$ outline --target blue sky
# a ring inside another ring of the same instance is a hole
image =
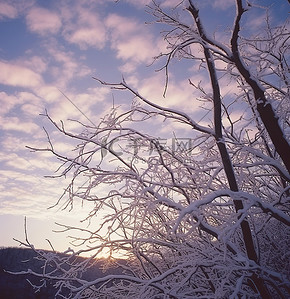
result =
[[[164,73],[155,71],[163,62],[151,65],[154,56],[165,50],[165,44],[159,33],[163,25],[144,25],[155,19],[145,11],[145,7],[150,1],[121,0],[117,2],[108,0],[65,0],[61,1],[29,0],[1,0],[0,5],[0,147],[0,246],[17,246],[12,238],[24,239],[24,216],[28,217],[28,230],[31,241],[37,247],[48,248],[48,244],[44,239],[49,238],[57,250],[65,250],[68,246],[68,240],[63,235],[51,233],[56,227],[54,222],[77,224],[86,214],[87,210],[76,206],[76,212],[63,211],[58,208],[46,209],[56,202],[68,182],[64,179],[46,179],[43,175],[50,175],[59,165],[57,161],[44,154],[31,153],[25,146],[46,146],[46,137],[42,127],[46,127],[51,133],[58,148],[65,152],[71,150],[71,145],[57,135],[44,117],[39,116],[46,108],[54,121],[64,120],[68,129],[78,131],[78,126],[67,119],[87,120],[64,96],[63,92],[95,124],[111,106],[113,97],[116,104],[125,106],[130,103],[131,98],[115,93],[93,80],[92,75],[106,81],[117,82],[124,76],[127,82],[146,96],[154,99],[162,105],[187,109],[200,120],[203,115],[197,104],[191,103],[195,93],[188,87],[188,79],[206,82],[205,74],[192,62],[174,60],[170,68],[170,85],[166,99],[162,97],[164,86]],[[199,6],[209,32],[214,33],[221,39],[226,39],[225,31],[233,22],[235,8],[232,0],[199,0]],[[262,6],[272,5],[271,21],[276,24],[287,17],[289,6],[287,0],[270,1],[266,0],[251,1]],[[244,23],[249,33],[253,33],[264,24],[264,9],[255,8],[245,18]],[[178,129],[162,125],[158,127],[160,137]],[[164,8],[174,7],[180,0],[166,0],[162,1]],[[236,86],[232,84],[225,89],[225,94],[234,94]],[[190,17],[183,10],[185,18]],[[180,132],[186,135],[190,132]],[[182,106],[180,99],[182,93]]]

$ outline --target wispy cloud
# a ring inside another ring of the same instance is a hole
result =
[[[99,119],[108,108],[112,104],[106,102],[107,96],[110,91],[108,88],[100,87],[95,88],[89,88],[86,92],[82,93],[73,93],[69,91],[64,93],[64,95],[60,94],[58,101],[48,109],[49,114],[53,119],[58,120],[78,120],[85,124],[93,125],[90,122],[96,123],[96,126],[99,121]],[[66,121],[65,123],[66,129],[71,130],[76,129],[80,129],[80,125],[76,122]]]
[[[0,117],[0,126],[1,130],[6,131],[16,131],[28,134],[31,134],[39,129],[39,128],[35,123],[31,122],[24,121],[18,117]]]
[[[132,18],[127,18],[116,14],[112,14],[107,17],[106,21],[106,25],[110,31],[111,37],[111,48],[117,52],[117,57],[125,62],[125,66],[122,70],[128,71],[132,71],[138,64],[143,63],[148,64],[153,61],[153,56],[160,53],[159,48],[160,45],[153,35],[144,25],[140,23],[136,20]]]
[[[54,42],[46,42],[47,47],[45,49],[47,55],[48,67],[46,72],[47,78],[47,85],[52,85],[58,88],[65,88],[69,84],[72,79],[83,77],[90,75],[92,75],[92,71],[89,66],[84,63],[81,58],[76,56],[73,52],[68,49],[66,50],[59,46],[59,44]]]
[[[24,66],[25,66],[29,68],[35,72],[40,74],[45,72],[46,71],[48,67],[47,58],[44,56],[37,55],[33,55],[30,57],[26,57],[26,59],[24,60],[22,60]]]
[[[142,7],[142,8],[146,5],[150,4],[151,0],[141,0],[137,1],[133,0],[125,0],[125,2],[129,3],[136,6],[137,7]]]
[[[71,43],[76,44],[83,50],[87,49],[89,47],[94,47],[100,49],[104,47],[106,40],[106,30],[103,23],[95,8],[93,13],[92,10],[92,4],[86,2],[79,2],[74,6],[69,5],[65,5],[61,7],[62,14],[64,21],[64,26],[63,35],[66,40]]]
[[[194,90],[190,88],[188,80],[182,80],[184,81],[176,80],[173,75],[170,78],[170,83],[168,86],[165,97],[163,97],[164,90],[165,86],[165,76],[163,72],[159,72],[153,76],[139,80],[138,86],[137,88],[141,94],[159,104],[165,107],[175,108],[188,111],[189,113],[198,107],[192,100],[193,98],[193,92]]]
[[[14,153],[12,154],[10,154],[7,158],[6,166],[11,167],[18,170],[27,170],[33,168],[34,168],[33,164],[29,161],[21,157],[20,157]]]
[[[15,105],[19,104],[20,101],[16,96],[8,94],[5,92],[1,91],[0,94],[0,116],[3,116],[11,110]]]
[[[32,70],[24,66],[10,62],[0,61],[0,70],[1,68],[0,77],[0,84],[23,87],[34,87],[38,86],[43,83],[43,79],[42,79],[41,75],[40,75]]]
[[[26,18],[27,25],[30,31],[37,33],[41,35],[45,35],[49,33],[54,34],[58,32],[62,25],[60,16],[57,13],[44,8],[38,7],[34,7],[27,13]]]
[[[6,3],[0,3],[0,21],[3,18],[16,18],[18,14],[17,9],[10,4]]]
[[[235,5],[235,1],[229,0],[216,0],[212,1],[212,4],[214,8],[219,8],[217,9],[225,10],[229,8],[230,7]]]

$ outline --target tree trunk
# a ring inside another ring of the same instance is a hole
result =
[[[270,102],[266,100],[265,94],[263,88],[256,80],[252,78],[250,72],[244,64],[240,56],[238,46],[238,37],[240,29],[240,22],[242,15],[246,10],[242,6],[242,0],[237,0],[237,14],[235,24],[231,41],[232,53],[232,59],[239,72],[250,86],[252,88],[256,102],[257,110],[262,121],[269,135],[276,150],[280,156],[285,166],[290,174],[290,147],[288,142],[279,124],[278,118]]]

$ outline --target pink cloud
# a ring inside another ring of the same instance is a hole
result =
[[[149,5],[151,2],[151,0],[138,0],[140,1],[132,0],[127,0],[124,2],[127,2],[138,7],[144,7],[145,5]]]
[[[47,66],[48,66],[45,58],[43,57],[37,56],[33,56],[29,58],[24,62],[24,65],[28,67],[34,71],[41,73],[45,72],[47,70]]]
[[[16,64],[0,61],[0,70],[1,68],[0,77],[0,83],[6,85],[14,86],[29,87],[35,87],[41,84],[42,82],[42,78],[41,76],[30,69]]]
[[[37,7],[33,7],[28,13],[26,17],[26,19],[27,25],[30,31],[35,32],[41,35],[44,35],[48,33],[57,33],[62,25],[61,20],[57,13],[48,10],[43,8]]]
[[[5,92],[1,91],[0,94],[0,115],[4,115],[10,111],[13,107],[21,102],[17,97],[13,95],[9,95]]]
[[[115,44],[117,51],[118,52],[117,57],[122,59],[125,60],[131,59],[137,62],[145,62],[149,59],[151,60],[154,55],[152,52],[153,41],[149,39],[145,39],[141,36],[135,36],[131,37],[127,40],[121,41],[117,44]]]
[[[144,25],[139,23],[133,19],[123,17],[113,14],[107,18],[106,23],[107,27],[111,30],[111,47],[117,51],[117,57],[127,62],[126,68],[133,69],[140,62],[144,63],[148,63],[152,62],[154,56],[160,53],[160,45],[161,45],[147,29]],[[129,60],[131,63],[127,64]]]
[[[143,26],[140,26],[135,20],[120,16],[116,14],[110,14],[106,20],[106,23],[107,27],[117,31],[112,31],[117,35],[123,38],[134,33],[135,34],[141,30],[143,29]]]
[[[170,74],[170,83],[167,90],[165,99],[163,96],[165,80],[163,72],[158,72],[153,76],[146,78],[144,78],[137,83],[137,88],[141,95],[163,106],[172,108],[176,108],[181,110],[184,109],[189,112],[197,109],[198,103],[192,101],[193,97],[193,91],[189,85],[188,80],[176,80],[172,74]],[[182,93],[182,101],[180,96]]]
[[[32,167],[34,168],[31,163],[27,160],[20,157],[15,154],[13,154],[8,158],[10,158],[6,163],[6,165],[11,167],[15,169],[26,170],[31,169]]]
[[[0,3],[0,19],[7,17],[8,18],[16,18],[18,14],[17,11],[17,9],[11,5],[7,3]]]
[[[17,117],[3,117],[5,118],[0,117],[0,127],[3,131],[5,130],[23,132],[29,134],[33,134],[31,133],[38,132],[36,131],[40,129],[39,128],[35,123],[31,122],[26,122],[21,119]]]
[[[235,2],[231,0],[214,0],[213,3],[213,7],[218,8],[224,10],[225,10],[234,5],[235,5]]]
[[[95,47],[99,49],[103,48],[105,44],[106,40],[106,29],[102,21],[96,13],[92,13],[90,7],[84,7],[80,3],[73,9],[70,7],[62,7],[62,15],[64,19],[64,36],[67,41],[71,43],[77,44],[81,49],[85,49],[89,47]]]
[[[48,72],[55,80],[55,85],[59,88],[64,88],[71,79],[73,79],[86,76],[91,75],[91,71],[88,66],[82,63],[82,59],[74,57],[73,53],[69,51],[64,51],[63,49],[53,46],[47,48],[50,56],[50,60],[55,64],[48,68]]]
[[[98,34],[96,28],[81,28],[69,34],[66,38],[70,43],[74,43],[78,45],[81,49],[85,49],[89,46],[95,46],[98,48],[102,48],[104,44],[105,35],[102,31],[101,34]]]

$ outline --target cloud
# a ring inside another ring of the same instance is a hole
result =
[[[132,0],[125,0],[125,2],[129,3],[137,7],[144,8],[145,5],[148,5],[153,1],[149,0],[138,0],[140,1]]]
[[[138,32],[140,33],[139,29],[144,30],[144,26],[139,25],[134,19],[127,18],[116,14],[111,14],[107,17],[106,22],[106,26],[107,24],[108,28],[112,29],[112,35],[115,40],[118,36],[123,39],[132,35],[136,35]]]
[[[164,107],[176,108],[184,111],[184,110],[189,112],[194,110],[196,107],[192,101],[193,96],[192,94],[192,90],[189,85],[188,80],[175,80],[172,75],[169,83],[165,98],[163,98],[163,94],[165,86],[165,80],[164,73],[160,72],[160,73],[145,79],[141,79],[141,85],[138,89],[142,95]],[[181,99],[180,95],[182,95],[182,99]]]
[[[24,138],[23,134],[20,138],[18,134],[10,134],[6,132],[5,136],[6,137],[1,140],[2,153],[4,156],[8,156],[10,152],[19,152],[25,150],[26,150],[25,145],[27,145],[30,141],[31,143],[31,137],[25,138]],[[0,155],[1,157],[1,153]]]
[[[133,71],[139,63],[151,63],[155,55],[160,53],[160,43],[155,40],[153,35],[144,25],[139,23],[135,20],[120,16],[115,14],[110,14],[106,20],[106,26],[110,29],[111,35],[111,48],[117,52],[117,58],[121,59],[125,62],[125,66],[123,70]]]
[[[0,20],[4,18],[12,18],[12,19],[17,17],[18,13],[16,8],[11,5],[7,3],[0,3]]]
[[[68,119],[81,121],[82,123],[92,125],[92,123],[98,124],[100,118],[104,112],[108,108],[111,103],[105,101],[107,95],[110,91],[110,89],[105,87],[98,87],[96,88],[88,88],[86,92],[82,93],[78,93],[74,94],[69,91],[64,91],[65,97],[61,93],[57,102],[53,103],[48,110],[49,115],[55,120],[61,120],[65,121],[65,126],[67,130],[75,131],[77,132],[84,129],[78,122],[67,121]]]
[[[6,114],[12,109],[16,106],[15,105],[19,104],[20,100],[15,96],[13,95],[9,95],[5,92],[1,91],[0,94],[0,116],[4,116]]]
[[[66,40],[70,43],[77,44],[83,51],[89,47],[94,47],[101,50],[104,46],[106,41],[106,29],[102,21],[96,12],[95,6],[94,9],[94,14],[91,7],[85,7],[82,3],[78,3],[73,9],[71,6],[62,6],[62,15],[64,19],[64,28],[63,35]]]
[[[0,117],[0,128],[4,131],[15,131],[31,134],[37,131],[39,128],[35,123],[27,121],[21,120],[20,118],[16,117]]]
[[[246,23],[246,30],[243,30],[247,33],[250,32],[251,34],[260,30],[263,28],[265,28],[266,22],[266,9],[264,12],[263,10],[257,11],[253,10],[254,13],[252,14],[250,18],[247,14]],[[255,17],[253,18],[253,14]]]
[[[27,103],[36,105],[37,104],[39,103],[40,99],[39,97],[34,94],[30,92],[22,91],[23,92],[18,92],[17,94],[17,98],[21,99],[23,103]]]
[[[43,188],[44,184],[44,180],[37,181],[37,179],[33,176],[28,173],[22,173],[18,171],[8,170],[10,171],[5,171],[1,170],[0,173],[0,180],[5,186],[4,190],[1,190],[1,193],[3,200],[0,201],[0,209],[2,214],[23,215],[33,215],[37,217],[41,215],[43,216],[48,213],[46,209],[48,206],[52,204],[54,200],[50,200],[55,196],[56,197],[57,193],[55,192],[53,186],[50,186],[50,190]],[[5,177],[10,177],[9,181],[5,181]]]
[[[185,2],[181,0],[164,0],[161,4],[162,7],[172,8],[179,7],[182,5],[182,7],[188,6],[187,2],[183,3]]]
[[[55,45],[49,45],[49,43],[47,48],[49,56],[50,62],[49,67],[48,74],[52,76],[53,80],[56,80],[52,84],[57,86],[59,88],[65,88],[70,80],[86,76],[91,75],[92,72],[89,67],[82,63],[81,59],[76,59],[72,52],[63,50],[64,49],[59,48]]]
[[[15,154],[11,154],[9,157],[9,159],[6,163],[6,166],[11,167],[15,169],[23,170],[34,169],[34,167],[31,162]]]
[[[25,60],[23,64],[27,67],[38,73],[42,73],[46,71],[48,67],[48,65],[46,61],[46,58],[38,56],[34,56],[27,58],[27,60]]]
[[[126,82],[136,90],[143,96],[148,99],[148,100],[161,106],[188,112],[189,114],[198,108],[199,103],[193,100],[197,97],[197,93],[189,84],[188,79],[177,79],[173,74],[169,74],[169,85],[168,85],[165,97],[163,97],[165,86],[165,75],[163,72],[159,72],[146,78],[142,77],[133,76],[126,78]]]
[[[44,99],[44,100],[47,104],[52,103],[59,101],[62,96],[61,92],[54,86],[47,85],[43,85],[38,88],[37,91],[38,96]]]
[[[44,8],[37,7],[33,7],[28,13],[26,16],[26,20],[28,28],[30,31],[43,35],[50,33],[54,34],[58,32],[61,27],[62,24],[60,16],[56,13]]]
[[[43,113],[43,105],[37,105],[28,103],[21,105],[21,109],[25,116],[35,117],[36,113],[38,115],[42,113]]]
[[[229,0],[214,0],[212,3],[213,7],[216,8],[223,10],[225,10],[229,8],[230,7],[235,5],[235,1]]]
[[[96,28],[93,28],[85,27],[83,28],[82,28],[72,32],[72,33],[67,35],[66,38],[70,43],[74,43],[78,45],[79,45],[80,49],[84,50],[88,48],[90,46],[94,46],[97,48],[103,48],[105,39],[105,35],[104,32],[97,32]]]
[[[161,6],[166,7],[174,8],[176,6],[180,5],[185,1],[179,0],[161,0],[163,1],[158,1],[158,4],[159,2]],[[125,2],[129,3],[137,7],[143,8],[147,5],[151,5],[152,4],[152,0],[138,0],[140,1],[132,0],[125,0]]]
[[[30,69],[26,67],[12,63],[11,63],[0,61],[0,70],[1,68],[0,77],[0,84],[8,85],[13,86],[26,87],[30,88],[38,86],[43,83],[42,82],[42,78],[41,76]]]

